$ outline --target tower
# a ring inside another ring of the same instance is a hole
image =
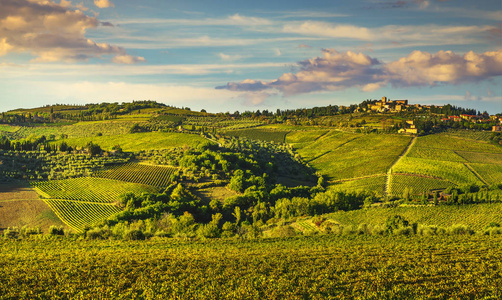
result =
[[[387,97],[383,96],[382,99],[382,101],[385,105],[387,101]]]

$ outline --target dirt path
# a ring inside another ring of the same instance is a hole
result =
[[[463,163],[471,172],[472,173],[482,182],[487,186],[489,185],[473,168],[467,163]]]
[[[413,137],[412,139],[406,148],[405,148],[401,154],[394,162],[390,167],[387,172],[387,178],[384,192],[386,195],[390,195],[389,191],[390,187],[392,171],[393,167],[404,157],[407,155],[415,143],[417,138],[418,137]]]

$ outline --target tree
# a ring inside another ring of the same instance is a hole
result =
[[[400,228],[407,227],[409,224],[409,222],[403,217],[399,215],[395,215],[390,217],[386,220],[385,227],[385,231],[388,233],[392,233],[396,230]]]
[[[91,156],[95,156],[101,154],[102,152],[102,150],[100,146],[91,142],[89,142],[86,146],[87,153],[91,155]]]
[[[234,213],[232,214],[236,219],[236,220],[235,224],[238,225],[241,220],[241,210],[239,206],[236,206],[234,210]]]

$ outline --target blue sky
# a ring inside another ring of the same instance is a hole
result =
[[[409,99],[411,103],[436,104],[447,103],[497,113],[502,112],[502,5],[500,0],[462,1],[457,0],[361,1],[202,1],[56,0],[0,0],[0,111],[58,103],[82,103],[115,102],[149,99],[177,106],[187,106],[195,110],[225,111],[309,107],[327,105],[345,105],[386,96],[392,99]]]

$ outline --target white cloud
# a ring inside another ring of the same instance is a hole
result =
[[[374,38],[371,32],[368,28],[355,26],[351,25],[336,25],[331,23],[325,22],[305,21],[307,22],[290,22],[283,26],[283,32],[290,33],[295,33],[305,35],[309,35],[326,37],[337,38],[346,38],[364,40],[370,40]]]
[[[223,86],[215,87],[219,89],[224,89],[235,91],[259,92],[267,90],[280,90],[285,96],[312,92],[340,90],[355,87],[365,91],[374,91],[390,84],[395,87],[424,86],[430,86],[476,82],[502,75],[502,50],[495,51],[478,54],[472,51],[460,56],[450,51],[440,51],[434,54],[418,51],[414,51],[407,56],[389,63],[383,63],[377,59],[364,54],[349,51],[341,52],[331,49],[324,49],[321,57],[305,60],[298,63],[300,71],[293,73],[285,73],[276,80],[268,81],[260,81],[248,79],[238,83],[230,82]]]
[[[132,64],[140,62],[145,62],[145,59],[142,57],[138,57],[125,54],[126,55],[118,55],[116,56],[111,60],[115,63],[124,64]]]
[[[96,17],[87,16],[81,9],[74,9],[70,1],[61,1],[59,4],[50,0],[39,1],[31,0],[1,0],[0,5],[0,55],[5,55],[14,52],[28,52],[35,56],[33,62],[48,62],[63,61],[67,62],[78,61],[84,61],[90,58],[96,57],[100,58],[105,55],[120,56],[126,55],[125,49],[120,47],[104,43],[98,43],[85,37],[87,30],[95,28],[100,24]],[[81,4],[75,7],[83,7]]]
[[[107,0],[94,0],[94,4],[98,7],[101,8],[105,8],[114,7],[114,5],[111,1]]]
[[[34,77],[37,81],[41,77],[51,76],[53,78],[59,77],[64,79],[94,76],[134,76],[157,75],[192,75],[227,74],[249,69],[277,69],[281,70],[287,67],[289,64],[281,63],[253,63],[241,64],[237,63],[217,64],[197,64],[192,65],[186,64],[154,65],[107,64],[92,65],[82,64],[31,64],[17,65],[4,63],[0,64],[4,68],[0,74],[0,78],[7,79],[15,77]]]
[[[123,25],[130,24],[135,24],[166,25],[171,24],[175,25],[202,26],[241,26],[245,27],[262,26],[271,25],[275,23],[271,20],[263,18],[243,16],[239,14],[235,14],[222,18],[216,18],[194,19],[165,19],[157,18],[131,19],[127,19],[111,20],[115,23]]]
[[[218,56],[222,59],[220,60],[227,61],[234,61],[242,59],[244,56],[236,54],[236,55],[225,54],[223,53],[218,53]]]

